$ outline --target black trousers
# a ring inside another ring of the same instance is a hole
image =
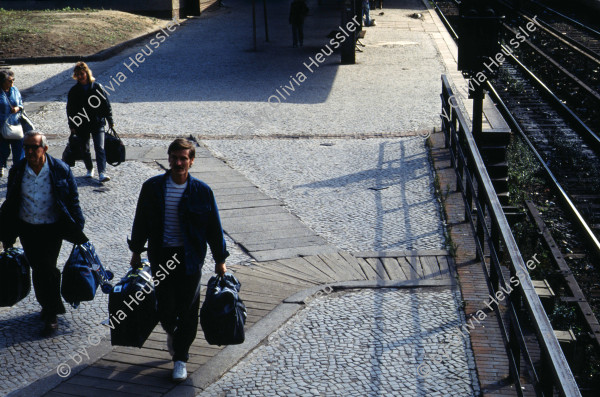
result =
[[[32,276],[34,289],[36,298],[42,307],[42,321],[53,320],[56,315],[65,313],[65,308],[62,301],[60,293],[61,274],[57,267],[57,262],[62,243],[62,229],[56,224],[48,224],[36,225],[27,223],[21,221],[19,225],[19,236],[23,249],[32,269]]]
[[[172,361],[182,361],[187,362],[189,358],[189,349],[196,337],[199,320],[200,294],[200,287],[201,271],[193,275],[186,274],[185,263],[185,252],[183,247],[163,248],[160,257],[160,262],[151,264],[153,276],[160,281],[155,290],[160,322],[165,331],[172,335],[175,354]],[[175,269],[171,270],[166,266],[168,261],[175,264]],[[161,282],[156,272],[160,272],[166,276]],[[174,256],[180,263],[173,261]]]

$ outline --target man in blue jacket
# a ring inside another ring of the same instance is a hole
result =
[[[160,321],[167,334],[167,346],[174,362],[173,381],[184,381],[187,376],[186,363],[189,357],[189,349],[196,336],[199,317],[201,271],[209,244],[215,263],[215,273],[222,275],[226,272],[225,260],[228,254],[216,202],[212,190],[203,182],[189,175],[189,170],[193,164],[195,156],[195,145],[186,139],[176,139],[168,148],[170,170],[163,174],[151,178],[143,184],[137,206],[129,247],[133,253],[131,261],[132,268],[141,267],[141,253],[145,250],[144,245],[148,242],[148,257],[155,278],[169,264],[177,264],[167,276],[156,285],[156,296]]]
[[[24,139],[25,158],[13,165],[9,173],[6,198],[0,209],[0,238],[5,248],[12,247],[18,236],[26,256],[31,266],[33,282],[36,298],[42,307],[41,316],[44,323],[42,336],[50,336],[58,330],[57,315],[66,313],[60,294],[60,272],[56,266],[63,238],[76,244],[88,241],[83,233],[84,219],[79,203],[77,186],[70,168],[63,162],[47,154],[48,146],[46,138],[42,133],[32,131],[25,134]]]

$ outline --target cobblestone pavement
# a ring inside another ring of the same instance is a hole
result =
[[[423,138],[417,137],[398,138],[439,125],[439,76],[445,70],[430,36],[427,13],[422,20],[411,20],[407,15],[424,10],[419,0],[404,1],[401,8],[386,9],[376,28],[367,28],[367,51],[357,55],[357,65],[339,66],[339,57],[332,56],[310,72],[306,67],[327,42],[326,36],[339,21],[339,10],[319,11],[315,0],[308,1],[312,11],[305,25],[305,48],[293,49],[288,41],[287,4],[271,4],[271,44],[260,41],[260,51],[252,53],[250,8],[246,2],[230,0],[230,8],[186,23],[136,66],[128,57],[135,57],[147,43],[142,43],[108,60],[90,64],[98,81],[115,89],[109,90],[118,132],[126,138],[147,134],[161,139],[126,139],[126,145],[166,145],[174,136],[198,136],[209,149],[232,165],[268,194],[285,202],[305,223],[336,246],[351,251],[443,248],[442,226],[432,186],[433,178]],[[78,346],[89,343],[88,336],[97,332],[100,322],[106,318],[107,297],[99,292],[97,298],[60,318],[60,334],[51,339],[39,339],[38,306],[32,294],[13,308],[0,310],[0,393],[7,393],[53,371]],[[126,243],[141,182],[162,171],[153,165],[132,160],[116,168],[107,169],[113,180],[105,185],[82,178],[84,171],[82,164],[75,166],[88,233],[106,265],[119,277],[125,273],[129,256]],[[40,130],[61,138],[68,135],[65,107],[66,93],[74,82],[70,77],[72,64],[15,66],[17,86],[31,93],[23,99],[39,105],[32,117]],[[458,365],[453,385],[470,394],[462,362],[453,357],[451,365]],[[295,87],[281,104],[272,107],[267,101],[282,85]],[[228,239],[233,254],[228,264],[248,262],[248,258]],[[431,376],[405,386],[417,390],[433,386]],[[433,300],[430,316],[434,319],[444,307]],[[59,263],[66,261],[71,244],[64,244]],[[0,180],[0,201],[5,197],[6,179]],[[403,357],[422,354],[415,344]],[[391,137],[383,139],[351,139],[379,134]],[[301,72],[307,77],[300,84],[291,82]],[[413,379],[416,361],[412,366],[405,379]],[[327,299],[344,305],[344,297]],[[456,309],[446,322],[457,321]],[[307,136],[307,140],[276,139]],[[326,316],[317,305],[315,316]],[[419,315],[425,316],[428,306],[423,305]],[[64,145],[64,140],[54,140],[51,145]],[[209,272],[213,264],[207,263],[204,269]],[[321,139],[325,135],[341,139]],[[381,298],[368,297],[369,303]]]
[[[108,296],[99,291],[92,302],[83,302],[77,310],[66,305],[67,313],[59,318],[59,333],[53,338],[40,338],[39,333],[42,325],[39,316],[40,307],[32,290],[28,297],[13,307],[0,309],[0,396],[24,386],[53,371],[62,363],[68,362],[70,367],[75,365],[73,357],[84,347],[88,350],[105,338],[106,328],[99,324],[108,317]],[[117,279],[123,276],[129,267],[130,253],[128,249],[126,239],[130,234],[135,208],[142,183],[148,178],[162,172],[161,168],[138,162],[126,162],[117,167],[109,167],[107,171],[113,180],[103,185],[95,179],[85,178],[85,167],[79,161],[73,169],[78,185],[82,210],[86,219],[85,232],[94,244],[105,267],[113,271]],[[228,248],[233,255],[227,260],[229,264],[248,261],[248,257],[228,238]],[[61,271],[73,245],[64,241],[58,263]],[[202,270],[207,278],[215,267],[210,254]],[[0,180],[0,198],[4,199],[6,192],[6,178]],[[167,142],[154,141],[166,149]],[[135,141],[127,140],[128,144],[134,145]],[[66,371],[64,366],[60,371]]]
[[[219,156],[229,159],[228,163],[241,172],[269,195],[282,201],[310,227],[328,240],[330,244],[349,251],[424,249],[444,249],[443,227],[440,221],[439,208],[433,188],[433,176],[422,137],[411,137],[398,139],[373,139],[365,140],[345,139],[323,140],[318,139],[302,140],[211,140],[206,143]]]
[[[243,361],[199,395],[203,397],[222,396],[383,396],[477,396],[479,392],[471,349],[455,328],[462,323],[456,295],[448,290],[392,290],[382,289],[334,294],[313,300],[298,314],[268,338],[268,343],[257,348]]]

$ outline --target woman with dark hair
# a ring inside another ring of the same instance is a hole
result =
[[[84,153],[83,160],[87,170],[86,177],[94,177],[93,165],[90,150],[90,135],[93,140],[100,183],[109,181],[110,177],[105,173],[106,167],[106,156],[104,147],[105,135],[105,125],[107,121],[110,128],[114,126],[112,115],[112,109],[108,98],[108,94],[100,84],[96,82],[91,70],[85,62],[78,62],[74,68],[73,77],[77,82],[68,93],[67,108],[68,123],[71,133],[77,135],[82,142]]]
[[[0,130],[6,122],[12,125],[18,125],[23,111],[23,103],[20,92],[14,84],[14,72],[7,70],[2,70],[0,74]],[[24,158],[23,143],[23,136],[19,139],[5,139],[0,133],[0,177],[4,176],[4,171],[7,165],[8,158],[12,148],[13,160],[13,164]]]

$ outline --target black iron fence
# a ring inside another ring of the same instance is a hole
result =
[[[509,363],[510,375],[518,395],[523,396],[523,379],[532,385],[539,396],[552,396],[556,393],[563,396],[582,396],[535,289],[511,231],[471,132],[470,124],[457,106],[457,102],[446,76],[442,74],[442,126],[445,136],[445,144],[450,151],[451,161],[456,173],[457,190],[461,191],[465,204],[465,219],[469,221],[474,232],[477,257],[482,264],[491,298],[507,292],[506,312],[502,313],[498,304],[493,306],[500,328]],[[535,348],[525,335],[533,333],[535,340]],[[532,353],[533,348],[539,349],[539,360],[534,359]]]

